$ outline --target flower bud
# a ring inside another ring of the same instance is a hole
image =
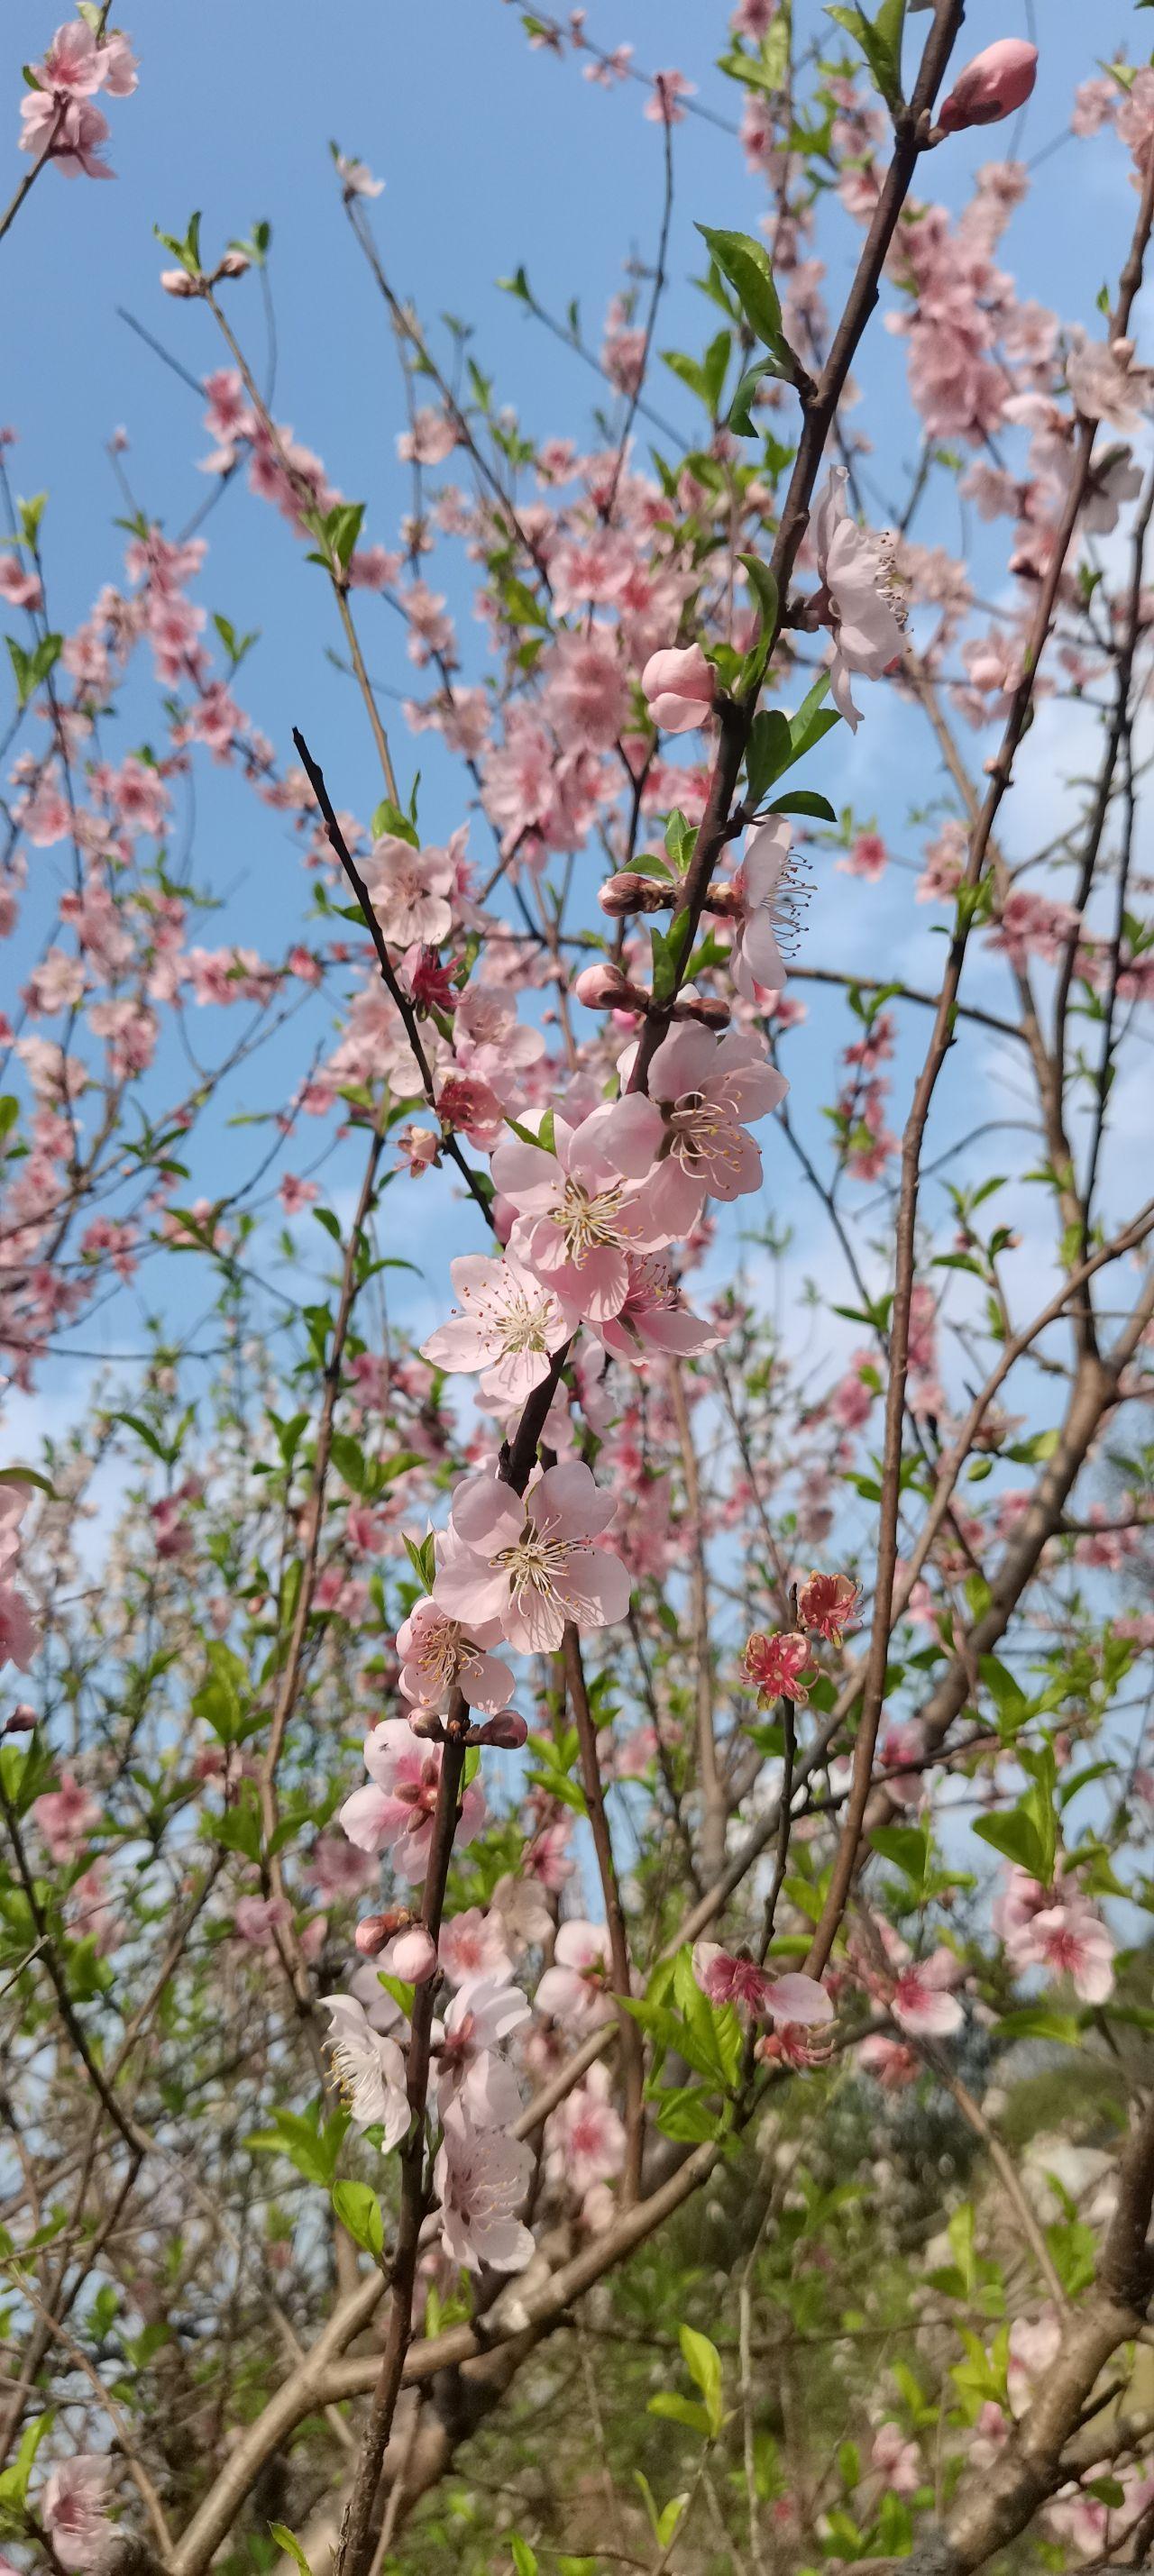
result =
[[[672,1018],[676,1021],[693,1021],[707,1028],[720,1031],[730,1026],[731,1013],[728,1003],[720,998],[700,997],[690,992],[678,999],[672,1006]]]
[[[414,1924],[396,1937],[389,1963],[390,1971],[407,1984],[417,1985],[427,1981],[437,1968],[437,1948],[428,1930],[422,1924]]]
[[[738,919],[743,918],[744,902],[740,887],[732,881],[722,881],[710,888],[705,900],[705,908],[711,913],[723,918]]]
[[[609,961],[588,966],[576,977],[573,989],[576,999],[590,1010],[608,1009],[645,1010],[649,997],[642,989],[630,983],[620,967]]]
[[[179,298],[194,297],[199,291],[199,281],[182,268],[164,270],[160,274],[160,283],[163,290],[171,296]]]
[[[37,1712],[30,1703],[17,1703],[9,1713],[0,1731],[4,1736],[33,1730],[37,1723]]]
[[[673,900],[674,888],[628,871],[622,871],[607,879],[598,890],[598,904],[611,919],[622,919],[635,912],[655,912],[667,908]]]
[[[680,733],[699,727],[713,704],[716,691],[715,674],[697,643],[688,647],[663,649],[651,656],[643,671],[641,685],[653,723],[665,732]]]
[[[949,95],[939,110],[939,123],[947,133],[1003,119],[1024,103],[1035,86],[1038,56],[1037,48],[1023,38],[1003,37],[987,47],[962,68]]]
[[[217,277],[233,279],[243,276],[250,269],[251,262],[244,252],[234,248],[227,251],[219,264],[216,273]]]
[[[435,1709],[428,1707],[419,1707],[408,1711],[409,1730],[420,1739],[442,1740],[443,1730],[441,1718]]]
[[[387,1912],[364,1918],[356,1927],[354,1936],[355,1946],[361,1955],[370,1958],[377,1956],[402,1928],[407,1926],[409,1919],[408,1908],[394,1908]]]
[[[506,1709],[485,1722],[478,1730],[477,1740],[502,1749],[518,1749],[527,1741],[528,1727],[525,1719],[512,1709]]]

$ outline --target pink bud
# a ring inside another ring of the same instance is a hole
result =
[[[30,1731],[35,1728],[37,1721],[37,1712],[30,1703],[17,1703],[8,1715],[0,1732],[7,1735]]]
[[[664,909],[672,902],[674,890],[671,884],[664,885],[626,871],[615,874],[604,882],[598,890],[598,905],[612,919],[622,919],[635,912],[654,912]]]
[[[1021,38],[1005,37],[995,41],[972,59],[958,74],[955,85],[939,111],[939,123],[948,132],[1004,119],[1025,102],[1035,88],[1038,55],[1036,46]]]
[[[436,1945],[424,1925],[414,1924],[411,1928],[401,1933],[394,1942],[389,1963],[392,1972],[407,1984],[417,1985],[426,1981],[437,1968]]]
[[[164,291],[172,297],[193,297],[198,291],[198,281],[182,268],[164,270],[160,274],[160,283]]]
[[[370,1958],[378,1955],[395,1935],[398,1929],[398,1909],[365,1918],[357,1925],[354,1936],[355,1946],[360,1954]],[[405,1919],[403,1910],[399,1919]]]
[[[235,248],[226,252],[219,265],[217,272],[218,277],[234,279],[246,274],[251,264],[246,254]]]
[[[690,990],[673,1003],[672,1012],[673,1021],[693,1021],[708,1028],[719,1031],[729,1027],[731,1015],[728,1003],[719,998],[698,996]]]
[[[424,1739],[442,1740],[443,1732],[442,1721],[436,1710],[429,1708],[418,1708],[409,1712],[409,1721],[410,1731],[419,1738]]]
[[[478,1740],[502,1749],[518,1749],[527,1741],[528,1727],[524,1718],[511,1709],[506,1709],[484,1723],[478,1731]]]
[[[652,721],[659,729],[677,734],[698,727],[714,701],[716,688],[715,675],[697,643],[685,648],[667,648],[652,655],[643,670],[641,683]]]
[[[590,1009],[621,1009],[640,1010],[646,1008],[648,995],[630,982],[619,967],[610,962],[593,964],[582,970],[575,980],[573,989],[577,1000]]]

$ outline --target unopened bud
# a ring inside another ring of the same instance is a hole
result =
[[[443,1734],[442,1720],[436,1710],[428,1707],[411,1709],[408,1719],[410,1730],[417,1738],[441,1741]]]
[[[948,133],[967,127],[1002,120],[1021,106],[1034,90],[1038,58],[1037,48],[1023,38],[1007,37],[998,39],[973,58],[958,74],[952,90],[938,111],[940,126]]]
[[[407,1928],[410,1918],[408,1908],[394,1908],[386,1912],[365,1918],[356,1926],[354,1937],[355,1945],[361,1956],[376,1957],[399,1932]]]
[[[723,918],[740,918],[744,911],[744,901],[739,888],[730,881],[722,881],[710,888],[705,900],[705,908],[712,913]]]
[[[645,991],[631,983],[620,968],[610,961],[588,966],[575,978],[574,991],[576,999],[588,1009],[645,1010],[649,997]]]
[[[399,1935],[394,1943],[389,1964],[392,1972],[407,1984],[418,1985],[428,1980],[437,1968],[436,1945],[427,1929],[422,1924],[414,1924]]]
[[[164,270],[160,274],[160,283],[163,290],[171,296],[179,298],[193,297],[198,294],[201,281],[182,268]]]
[[[622,871],[609,878],[599,888],[597,897],[600,908],[612,919],[623,919],[636,912],[656,912],[666,908],[672,903],[674,890],[671,884],[666,886],[629,871]]]
[[[7,1716],[0,1732],[7,1735],[31,1731],[37,1725],[37,1712],[30,1703],[18,1703]]]
[[[230,249],[225,253],[216,271],[216,277],[235,279],[246,274],[251,264],[247,255],[239,249]]]
[[[512,1709],[507,1709],[486,1721],[478,1730],[477,1740],[502,1749],[518,1749],[525,1744],[528,1734],[528,1727],[525,1719]]]
[[[673,1020],[689,1020],[713,1030],[723,1030],[729,1026],[731,1015],[729,1005],[721,998],[699,997],[691,994],[678,999],[672,1006]]]

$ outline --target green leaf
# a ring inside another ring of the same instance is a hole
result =
[[[1019,1807],[1007,1814],[980,1818],[974,1823],[972,1831],[1004,1857],[1018,1864],[1043,1885],[1047,1884],[1046,1854],[1034,1821]]]
[[[514,2534],[509,2536],[509,2545],[516,2576],[537,2576],[538,2563],[537,2555],[525,2540],[518,2535]]]
[[[282,2552],[292,2557],[296,2564],[301,2576],[311,2576],[310,2566],[301,2543],[287,2527],[277,2522],[271,2522],[268,2526],[271,2537]]]
[[[780,304],[773,281],[769,255],[763,244],[745,234],[698,224],[696,228],[703,236],[714,262],[735,290],[744,317],[763,344],[778,353],[783,348]]]
[[[827,6],[827,14],[851,36],[863,53],[878,91],[893,113],[897,113],[904,105],[900,80],[900,59],[905,6],[905,0],[885,0],[872,23],[861,7],[839,4]]]
[[[662,2391],[648,2401],[647,2412],[655,2416],[680,2423],[687,2428],[708,2437],[711,2431],[709,2416],[704,2408],[673,2392]]]
[[[384,2220],[379,2199],[371,2186],[352,2178],[334,2183],[331,2194],[332,2204],[338,2219],[355,2242],[377,2259],[382,2255],[384,2242]]]
[[[827,798],[815,791],[796,790],[775,801],[769,810],[776,814],[805,816],[835,824],[837,819],[834,809]]]
[[[715,2346],[707,2337],[685,2324],[679,2328],[680,2349],[691,2378],[702,2394],[712,2439],[716,2439],[724,2424],[724,2411],[722,2401],[722,2372],[720,2356]]]

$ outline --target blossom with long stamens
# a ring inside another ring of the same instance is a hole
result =
[[[548,1376],[551,1355],[571,1337],[577,1318],[542,1281],[511,1254],[500,1259],[474,1253],[456,1258],[449,1264],[454,1288],[464,1312],[437,1328],[422,1346],[422,1356],[447,1372],[481,1370],[480,1393],[502,1405],[519,1403]]]
[[[331,2016],[327,2045],[342,2096],[356,2126],[365,2129],[380,2124],[386,2150],[397,2145],[407,2132],[411,2117],[402,2052],[397,2043],[373,2029],[362,2004],[351,1995],[334,1994],[318,1999]]]
[[[559,1117],[554,1123],[555,1154],[517,1139],[500,1144],[492,1158],[492,1176],[498,1193],[517,1211],[510,1250],[530,1264],[564,1302],[592,1320],[603,1321],[619,1312],[629,1290],[628,1252],[656,1248],[668,1241],[673,1228],[663,1232],[653,1213],[650,1173],[661,1128],[652,1101],[639,1095],[594,1111],[575,1128]]]
[[[492,1716],[506,1707],[514,1685],[509,1666],[486,1650],[501,1636],[497,1621],[474,1622],[469,1633],[428,1597],[419,1598],[397,1631],[397,1648],[402,1660],[399,1685],[404,1697],[420,1707],[440,1709],[452,1688],[459,1687],[468,1705]]]
[[[732,1030],[719,1038],[698,1023],[686,1022],[675,1027],[656,1049],[649,1068],[649,1102],[632,1093],[603,1112],[611,1151],[618,1151],[618,1121],[637,1104],[656,1113],[657,1124],[649,1126],[657,1165],[646,1187],[647,1211],[656,1228],[654,1244],[664,1244],[690,1231],[707,1195],[727,1202],[761,1187],[762,1155],[743,1122],[763,1117],[783,1099],[788,1087],[757,1040]],[[637,1050],[630,1046],[619,1060],[618,1073],[627,1082]]]
[[[457,1491],[450,1524],[459,1546],[438,1571],[432,1591],[435,1602],[467,1626],[476,1619],[497,1619],[504,1638],[520,1652],[540,1652],[559,1647],[568,1619],[581,1630],[599,1628],[627,1615],[630,1587],[628,1572],[617,1556],[592,1544],[615,1518],[615,1504],[582,1461],[550,1467],[523,1498],[493,1473],[470,1478]]]
[[[628,1256],[629,1284],[626,1298],[616,1315],[604,1321],[591,1321],[591,1329],[606,1350],[618,1358],[639,1366],[652,1356],[693,1357],[715,1347],[725,1336],[681,1303],[681,1294],[667,1257],[658,1255]]]
[[[791,933],[798,897],[790,879],[792,835],[788,820],[780,818],[759,828],[749,840],[734,884],[741,901],[740,931],[730,960],[734,987],[746,1000],[755,1001],[758,988],[779,994],[788,978],[780,941]]]
[[[834,704],[855,732],[861,716],[850,695],[851,674],[879,678],[902,653],[902,631],[893,583],[890,553],[884,538],[858,525],[846,504],[847,469],[832,466],[814,517],[821,588],[807,610],[807,624],[827,624],[832,630],[834,648],[830,685]]]

